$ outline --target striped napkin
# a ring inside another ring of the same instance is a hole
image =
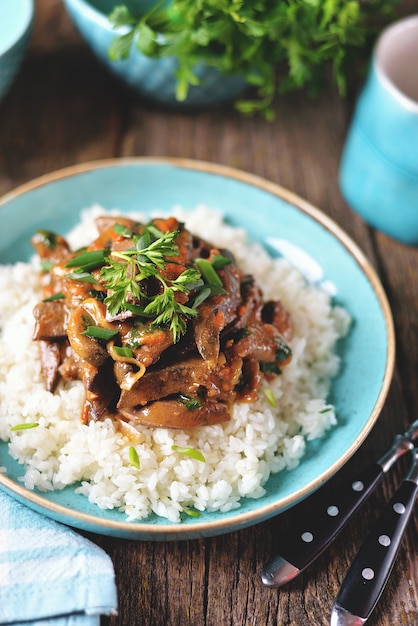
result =
[[[117,598],[113,565],[109,556],[99,547],[67,527],[43,516],[23,505],[0,489],[0,625],[37,626],[99,626],[101,614],[116,614]]]

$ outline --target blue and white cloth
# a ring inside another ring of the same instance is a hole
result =
[[[113,565],[109,556],[98,546],[69,528],[45,517],[22,504],[0,489],[0,625],[37,626],[100,626],[100,615],[117,613],[117,595]]]

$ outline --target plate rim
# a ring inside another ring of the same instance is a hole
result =
[[[378,396],[367,420],[360,432],[341,457],[318,476],[291,494],[276,501],[246,512],[236,509],[230,517],[191,523],[150,523],[145,520],[116,521],[82,512],[49,500],[40,493],[29,490],[4,474],[0,473],[0,488],[4,488],[18,499],[56,519],[64,518],[66,524],[106,535],[110,534],[132,538],[174,540],[214,536],[259,523],[276,515],[295,505],[313,492],[344,466],[360,447],[374,426],[386,400],[393,377],[395,361],[395,334],[393,317],[387,297],[377,272],[356,242],[331,218],[313,204],[277,183],[250,172],[223,164],[191,158],[150,156],[146,157],[118,157],[95,160],[72,165],[49,172],[24,183],[0,196],[0,210],[9,202],[40,187],[74,176],[100,169],[129,165],[173,166],[185,170],[191,170],[235,180],[262,190],[287,202],[303,212],[330,232],[350,254],[368,280],[379,304],[385,324],[387,342],[385,370]]]

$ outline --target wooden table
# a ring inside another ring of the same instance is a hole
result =
[[[405,246],[368,227],[342,200],[337,181],[340,155],[352,109],[353,97],[343,102],[332,88],[314,101],[302,93],[282,97],[277,104],[276,119],[272,124],[258,118],[242,118],[229,106],[192,114],[164,111],[146,103],[110,76],[91,54],[71,24],[59,0],[38,0],[36,21],[29,52],[20,75],[0,107],[0,194],[4,193],[30,179],[65,166],[103,158],[137,155],[187,157],[230,165],[263,176],[304,197],[338,222],[364,251],[379,274],[390,301],[396,325],[397,351],[396,369],[389,395],[372,434],[334,480],[341,485],[369,462],[385,451],[396,432],[401,432],[418,413],[418,249]],[[295,518],[292,509],[275,519],[226,536],[175,543],[150,543],[89,536],[111,555],[116,572],[119,597],[119,616],[102,620],[110,626],[260,626],[269,625],[316,626],[328,624],[331,606],[348,566],[366,534],[405,471],[403,464],[387,476],[376,492],[323,555],[298,578],[280,590],[265,589],[259,575],[280,534],[286,533]],[[392,576],[370,621],[371,626],[412,626],[418,623],[417,514],[403,542]],[[307,515],[310,509],[309,499],[306,503]]]

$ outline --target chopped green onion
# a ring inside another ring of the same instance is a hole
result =
[[[318,412],[321,414],[324,414],[328,412],[332,411],[332,407],[327,407]]]
[[[98,326],[87,326],[83,334],[84,334],[90,337],[99,339],[108,340],[118,334],[118,330],[113,330],[102,328]]]
[[[99,302],[103,302],[106,297],[107,293],[106,291],[103,291],[92,289],[89,292],[90,296],[99,301]]]
[[[179,398],[179,402],[185,406],[188,410],[194,410],[199,409],[203,406],[202,405],[201,401],[197,398],[186,394],[180,394]]]
[[[214,256],[211,263],[214,269],[217,271],[228,265],[230,265],[232,261],[224,255],[219,254]]]
[[[12,426],[10,430],[13,431],[25,430],[35,428],[39,426],[39,423],[35,422],[33,423],[24,423],[13,426]]]
[[[280,368],[278,367],[277,363],[260,362],[260,368],[263,373],[268,374],[279,375],[281,372]]]
[[[215,270],[211,262],[205,259],[196,259],[196,265],[207,283],[210,285],[214,285],[222,287],[222,282]]]
[[[272,390],[269,388],[265,388],[264,390],[264,394],[267,400],[271,407],[275,408],[277,406],[275,397]]]
[[[133,233],[128,227],[123,225],[119,223],[115,223],[113,227],[115,233],[123,237],[128,239],[133,237]]]
[[[73,272],[69,274],[66,275],[66,279],[67,278],[78,281],[90,283],[95,284],[98,282],[91,274],[87,272],[82,271],[80,272]]]
[[[57,293],[56,293],[47,298],[43,299],[43,302],[49,302],[57,300],[60,300],[65,298],[65,296],[63,293],[59,292]]]
[[[251,336],[252,333],[251,329],[247,326],[245,327],[240,329],[234,330],[231,334],[231,339],[235,342],[237,342],[247,337]]]
[[[205,285],[198,291],[195,299],[193,303],[193,308],[197,308],[211,295],[212,295],[210,286]]]
[[[185,508],[183,508],[182,512],[183,512],[189,516],[192,517],[196,517],[196,518],[200,517],[200,512],[195,509],[187,507]]]
[[[172,445],[172,450],[181,454],[183,454],[189,457],[202,462],[206,462],[205,458],[201,452],[192,448],[188,448],[175,445]]]
[[[57,236],[54,232],[41,229],[36,232],[35,236],[36,240],[43,243],[48,249],[52,250],[56,247],[57,243]]]
[[[54,262],[52,261],[42,261],[41,264],[41,268],[42,272],[46,273],[50,271],[54,265]]]
[[[292,351],[290,347],[279,337],[276,337],[275,339],[276,345],[277,343],[278,348],[276,352],[276,362],[280,363],[287,360],[288,359],[292,356]]]
[[[118,346],[113,346],[113,349],[115,353],[119,356],[123,357],[134,358],[134,356],[131,349],[130,348],[126,346],[122,347]]]
[[[66,265],[67,268],[78,267],[85,271],[91,270],[103,265],[106,255],[105,250],[95,250],[84,252],[72,258]]]
[[[129,449],[129,457],[130,465],[138,469],[140,469],[140,463],[138,454],[135,448],[131,446]]]
[[[217,284],[213,284],[209,285],[211,291],[211,295],[213,296],[222,295],[226,294],[226,290],[221,286]]]

